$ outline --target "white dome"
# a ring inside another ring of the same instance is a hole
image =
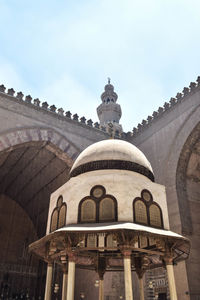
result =
[[[104,140],[93,144],[87,147],[78,157],[74,163],[72,168],[71,173],[80,166],[97,161],[124,161],[137,164],[143,167],[153,173],[152,167],[147,159],[143,153],[135,146],[128,142],[120,140],[111,139],[109,140]]]

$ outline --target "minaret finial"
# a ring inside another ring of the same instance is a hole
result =
[[[108,77],[108,84],[110,84],[111,79]]]

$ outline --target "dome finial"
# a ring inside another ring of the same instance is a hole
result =
[[[108,79],[108,84],[110,84],[111,80],[109,76]]]

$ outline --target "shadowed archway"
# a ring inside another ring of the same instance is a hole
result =
[[[67,181],[69,172],[73,162],[79,151],[60,134],[50,129],[30,128],[29,129],[17,130],[10,132],[0,136],[0,193],[2,196],[0,199],[1,211],[2,215],[1,220],[1,226],[4,230],[0,234],[2,233],[1,240],[5,242],[3,249],[3,253],[0,257],[0,265],[5,265],[0,274],[1,293],[3,287],[4,295],[12,297],[16,295],[23,297],[24,293],[29,293],[37,299],[43,296],[46,268],[43,263],[29,257],[27,253],[27,247],[33,240],[43,236],[46,230],[50,194]]]
[[[200,212],[200,123],[198,123],[192,131],[188,137],[182,149],[178,164],[177,171],[176,183],[177,189],[177,193],[182,224],[183,232],[189,236],[191,242],[192,248],[190,256],[186,263],[188,274],[188,278],[190,289],[190,295],[191,299],[199,299],[200,295],[200,289],[199,285],[200,277],[200,261],[199,257],[200,239],[199,240],[200,224],[199,218]]]

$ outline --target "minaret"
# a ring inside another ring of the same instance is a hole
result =
[[[114,86],[110,84],[110,78],[108,78],[108,83],[109,84],[105,85],[105,90],[102,94],[101,97],[102,103],[98,106],[97,111],[98,117],[100,121],[100,125],[106,127],[106,128],[108,132],[111,126],[113,131],[114,131],[118,130],[120,134],[122,131],[122,127],[119,123],[122,113],[120,105],[116,103],[118,96],[114,91]]]

